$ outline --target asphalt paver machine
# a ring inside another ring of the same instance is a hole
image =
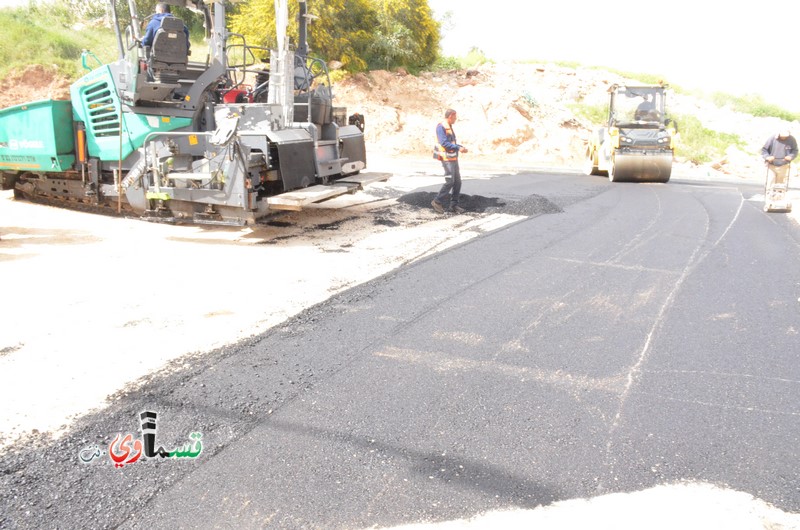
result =
[[[286,33],[288,18],[287,0],[276,0],[277,48],[270,49],[249,45],[243,36],[229,33],[226,27],[226,2],[217,0],[170,0],[165,3],[185,8],[203,18],[209,53],[200,61],[190,60],[187,40],[183,33],[184,22],[176,17],[166,17],[149,48],[141,44],[142,28],[134,0],[128,0],[131,24],[120,28],[114,0],[109,2],[116,28],[119,52],[117,61],[96,67],[70,86],[70,100],[42,100],[0,110],[0,173],[4,190],[14,188],[16,196],[61,205],[137,215],[153,219],[216,224],[250,224],[275,209],[298,209],[292,201],[280,200],[288,191],[314,189],[321,198],[362,187],[366,158],[362,116],[333,105],[333,93],[325,62],[308,56],[306,2],[300,0],[299,43],[291,50]],[[84,53],[84,65],[92,56]]]

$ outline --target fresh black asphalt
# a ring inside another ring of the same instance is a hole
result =
[[[796,449],[800,432],[800,404],[797,335],[800,330],[800,232],[788,217],[762,213],[759,202],[745,200],[758,190],[675,181],[662,185],[608,183],[606,179],[573,175],[522,174],[466,183],[466,192],[529,206],[527,218],[336,296],[257,338],[194,357],[118,396],[109,408],[84,418],[65,437],[22,446],[0,457],[0,526],[12,528],[72,527],[199,527],[351,528],[454,519],[500,508],[533,508],[560,500],[630,491],[682,480],[709,482],[745,491],[787,510],[800,511]],[[82,464],[76,455],[92,443],[107,446],[117,433],[137,433],[141,410],[158,411],[160,441],[176,446],[191,432],[202,432],[203,452],[197,459],[148,459],[117,470],[107,461]]]

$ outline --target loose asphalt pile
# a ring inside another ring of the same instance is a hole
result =
[[[538,195],[532,195],[516,201],[508,201],[498,198],[461,194],[459,204],[468,213],[502,213],[511,215],[532,216],[543,214],[560,213],[562,209],[546,198]],[[431,202],[438,195],[434,192],[414,192],[398,197],[397,202],[416,208],[431,208]]]

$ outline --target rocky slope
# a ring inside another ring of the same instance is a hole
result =
[[[472,69],[410,75],[404,72],[376,71],[357,75],[335,84],[336,104],[365,115],[368,150],[381,155],[427,157],[431,152],[434,125],[441,120],[445,109],[454,108],[460,113],[456,129],[460,141],[471,149],[470,157],[507,166],[580,167],[591,124],[575,115],[574,104],[606,104],[608,85],[627,81],[618,75],[595,69],[562,67],[550,64],[522,64],[502,63],[485,65]],[[758,118],[717,107],[713,104],[693,97],[673,93],[667,103],[671,114],[689,114],[698,117],[706,128],[740,136],[747,144],[744,150],[730,148],[725,157],[702,168],[679,163],[675,171],[700,173],[711,176],[718,173],[745,178],[761,178],[763,170],[758,153],[765,139],[782,127],[795,125],[773,118]],[[69,83],[47,67],[34,65],[1,81],[0,108],[44,98],[65,99],[69,97]]]
[[[474,69],[432,73],[414,76],[401,72],[378,71],[358,75],[335,85],[336,103],[365,114],[367,142],[372,149],[390,155],[430,156],[434,124],[441,120],[445,108],[454,108],[460,114],[456,129],[460,142],[471,148],[472,156],[495,160],[503,165],[580,167],[587,139],[593,125],[575,115],[574,104],[606,104],[607,89],[611,84],[631,81],[609,72],[585,68],[574,69],[547,64],[508,64],[485,65]],[[758,153],[766,138],[782,127],[792,125],[775,118],[759,118],[717,107],[712,103],[672,92],[667,103],[671,114],[689,114],[698,117],[706,128],[740,136],[748,144],[744,150],[731,147],[725,157],[702,168],[685,163],[679,164],[678,171],[713,174],[720,173],[747,178],[760,177],[763,169]]]

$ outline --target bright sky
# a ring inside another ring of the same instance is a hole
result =
[[[437,19],[450,10],[453,27],[443,29],[442,47],[446,55],[462,56],[475,46],[493,59],[569,60],[592,66],[606,66],[625,71],[663,75],[672,84],[711,92],[720,91],[738,95],[756,93],[788,110],[800,111],[800,42],[795,36],[794,26],[800,17],[800,1],[793,0],[725,2],[721,0],[674,0],[670,2],[603,2],[599,0],[557,0],[545,3],[536,1],[428,0]]]

